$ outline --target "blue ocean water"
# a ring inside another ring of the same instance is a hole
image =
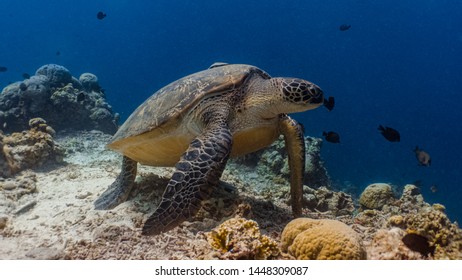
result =
[[[318,84],[328,96],[335,96],[337,106],[329,113],[324,107],[292,116],[304,124],[307,135],[321,137],[323,131],[332,130],[340,134],[341,144],[324,143],[322,154],[331,177],[338,186],[347,186],[358,193],[370,183],[387,182],[399,187],[420,180],[422,193],[428,202],[444,204],[451,219],[462,221],[462,184],[461,180],[462,152],[460,142],[462,132],[462,0],[374,1],[295,0],[287,1],[211,0],[207,1],[167,0],[146,1],[110,0],[48,0],[1,0],[0,5],[0,66],[8,67],[8,71],[0,73],[0,88],[20,79],[23,72],[32,74],[43,64],[54,63],[66,66],[76,77],[86,71],[97,75],[115,111],[121,113],[122,121],[141,103],[159,88],[183,76],[206,68],[215,61],[254,64],[274,76],[290,76],[304,78]],[[401,143],[387,142],[376,128],[381,124],[397,129],[401,134]],[[427,167],[418,166],[413,150],[417,144],[432,156],[432,165]],[[108,15],[101,21],[95,17],[101,10]],[[338,29],[341,24],[350,24],[351,28],[343,32]],[[429,190],[432,185],[437,186],[436,193]]]

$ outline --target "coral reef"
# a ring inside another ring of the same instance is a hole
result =
[[[256,168],[258,176],[269,179],[276,183],[283,184],[288,184],[290,177],[287,152],[285,147],[284,138],[281,136],[278,140],[268,147],[262,150],[234,160],[235,162]],[[323,139],[306,136],[305,139],[305,144],[306,148],[305,155],[306,159],[305,164],[305,171],[304,184],[313,188],[317,188],[323,186],[329,186],[330,180],[327,171],[323,165],[320,155],[322,140]]]
[[[321,187],[317,189],[313,189],[308,187],[309,186],[304,186],[304,207],[305,207],[312,211],[321,212],[328,212],[334,216],[349,215],[353,215],[355,208],[352,197],[350,195],[343,192],[337,192],[330,190],[325,187]]]
[[[359,213],[355,218],[356,225],[369,228],[372,241],[366,246],[371,258],[384,259],[462,259],[462,232],[456,222],[452,223],[444,212],[444,206],[437,204],[431,205],[425,202],[423,197],[417,187],[413,185],[406,185],[400,198],[385,205],[379,210],[365,210]],[[391,246],[397,246],[404,249],[395,250],[384,253]],[[412,255],[409,250],[413,252]]]
[[[405,231],[396,227],[389,229],[382,229],[378,231],[374,236],[370,246],[367,247],[367,255],[369,259],[382,260],[416,260],[427,259],[420,253],[414,251],[410,249],[404,244],[402,240],[405,235]]]
[[[29,119],[39,117],[46,119],[51,126],[58,130],[68,129],[89,130],[95,129],[112,134],[117,130],[118,114],[114,114],[111,107],[105,100],[105,95],[98,83],[97,77],[89,73],[82,74],[79,82],[65,67],[53,64],[48,64],[39,68],[34,75],[24,81],[11,84],[5,87],[0,95],[0,124],[4,132],[11,133],[27,129],[27,123]]]
[[[394,199],[393,191],[390,185],[382,183],[375,183],[367,186],[360,196],[359,201],[361,206],[367,209],[381,209],[385,205],[391,203]]]
[[[210,245],[221,253],[220,259],[254,259],[258,260],[267,259],[277,258],[281,253],[278,246],[278,243],[267,236],[261,234],[258,225],[255,221],[242,218],[231,218],[210,232],[206,233],[207,239]]]
[[[290,222],[285,228],[282,234],[281,241],[281,246],[283,251],[288,253],[298,259],[325,260],[352,260],[365,259],[366,255],[362,245],[360,235],[347,225],[339,221],[335,220],[322,219],[318,220],[307,218],[299,218]]]
[[[54,131],[42,118],[36,118],[29,121],[30,130],[13,133],[10,135],[3,135],[0,131],[0,165],[2,168],[0,171],[0,177],[9,177],[23,170],[40,166],[47,162],[62,162],[64,156],[64,152],[53,140]]]

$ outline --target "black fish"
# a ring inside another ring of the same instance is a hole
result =
[[[61,54],[59,50],[58,51],[57,50],[55,54],[57,55],[55,56],[60,56],[60,54]]]
[[[329,99],[324,99],[324,103],[322,104],[328,109],[326,110],[330,111],[334,108],[335,102],[334,97],[330,96],[330,97],[327,98]]]
[[[5,72],[9,69],[7,67],[1,66],[0,67],[0,72]]]
[[[101,20],[105,18],[107,16],[104,12],[100,11],[97,13],[97,19]]]
[[[27,85],[23,82],[21,82],[19,86],[20,90],[22,91],[26,91],[27,89]]]
[[[24,79],[29,79],[31,77],[30,74],[26,73],[23,73],[22,76]]]
[[[431,246],[429,243],[427,238],[421,235],[414,233],[407,233],[402,239],[403,243],[410,249],[417,252],[421,253],[424,256],[433,255],[435,250],[435,246]]]
[[[416,147],[414,150],[414,151],[416,155],[417,160],[419,161],[419,165],[423,166],[427,166],[427,167],[431,165],[431,158],[429,154],[423,150],[419,149],[419,148],[417,145]]]
[[[392,128],[388,127],[385,127],[385,128],[381,125],[379,125],[378,130],[382,132],[381,133],[388,141],[393,142],[399,142],[400,140],[400,133],[396,130]]]
[[[340,24],[339,30],[342,31],[346,31],[350,29],[351,27],[351,25],[343,24],[341,26]]]
[[[84,92],[79,92],[79,94],[77,96],[77,101],[80,102],[84,100],[85,100],[85,96]]]
[[[327,132],[323,132],[323,136],[325,137],[326,141],[333,143],[340,143],[340,137],[338,133],[331,131]]]

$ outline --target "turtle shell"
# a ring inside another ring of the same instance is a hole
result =
[[[199,102],[206,97],[217,93],[230,91],[243,85],[250,74],[256,73],[265,78],[271,78],[267,73],[254,66],[239,64],[228,64],[218,66],[189,75],[171,83],[157,91],[136,109],[119,129],[108,145],[109,148],[116,150],[142,163],[153,165],[159,165],[154,162],[150,162],[140,157],[132,156],[128,150],[133,150],[135,146],[143,146],[154,144],[154,139],[169,133],[183,121],[183,117]],[[157,153],[152,150],[151,155],[144,156],[145,158],[159,156],[152,153]],[[167,145],[166,142],[160,142],[155,145]],[[151,133],[159,129],[159,133]],[[184,152],[187,146],[181,148]],[[183,136],[177,135],[176,139]],[[149,134],[149,136],[143,136],[143,134]],[[186,142],[191,140],[189,136]],[[144,151],[149,153],[149,149]]]

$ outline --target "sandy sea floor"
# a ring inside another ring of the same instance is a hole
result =
[[[93,202],[114,181],[120,170],[121,156],[104,148],[111,136],[97,131],[59,133],[54,140],[67,151],[63,163],[45,166],[18,174],[16,180],[29,182],[28,192],[21,195],[10,195],[14,192],[4,189],[0,194],[0,259],[245,259],[254,257],[251,246],[244,241],[228,252],[213,249],[207,237],[213,229],[232,217],[242,217],[256,222],[261,233],[277,243],[281,241],[281,234],[285,226],[293,219],[289,204],[289,186],[274,188],[274,181],[262,178],[252,169],[232,162],[228,164],[219,187],[213,193],[196,216],[170,231],[156,236],[142,236],[141,231],[144,222],[156,208],[173,169],[139,166],[135,189],[126,202],[111,210],[105,211],[94,210]],[[358,215],[333,213],[329,211],[304,210],[303,216],[318,219],[323,218],[341,220],[357,233],[367,253],[367,258],[392,259],[427,259],[423,255],[408,248],[402,242],[404,230],[390,226],[392,219],[398,220],[399,216],[375,210],[364,211]],[[455,228],[448,231],[440,225],[449,226],[446,217],[438,209],[423,202],[421,196],[412,194],[411,198],[423,205],[428,213],[441,217],[441,224],[436,225],[441,232],[450,232],[448,236],[455,241],[448,250],[452,258],[462,258],[462,238]],[[416,203],[405,199],[396,200],[394,208],[404,209]],[[336,195],[329,191],[320,191],[327,200]],[[292,259],[290,255],[283,253],[273,258],[280,259]],[[403,212],[405,222],[408,217],[421,216]]]

